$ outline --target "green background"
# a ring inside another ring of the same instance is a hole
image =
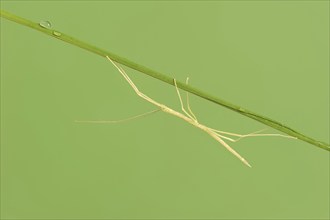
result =
[[[19,218],[65,219],[76,218],[143,218],[294,219],[329,219],[329,153],[302,141],[273,137],[250,138],[231,144],[253,165],[252,170],[245,166],[208,135],[181,120],[161,112],[147,117],[120,124],[76,124],[73,120],[116,120],[152,110],[154,106],[137,97],[122,77],[108,61],[88,52],[7,20],[1,18],[1,215],[2,219]],[[0,1],[2,9],[34,21],[49,20],[56,29],[164,73],[183,81],[189,76],[191,85],[246,108],[280,121],[319,140],[329,142],[329,1],[323,1],[199,1],[161,2],[137,1]],[[191,105],[200,122],[218,129],[239,133],[246,133],[264,128],[265,126],[207,101],[191,96]],[[179,110],[179,102],[173,87],[126,68],[127,72],[142,91],[160,102]]]

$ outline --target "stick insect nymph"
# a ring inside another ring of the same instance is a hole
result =
[[[107,56],[106,57],[117,69],[133,89],[137,95],[154,105],[158,107],[158,109],[150,112],[151,113],[155,112],[159,110],[177,117],[202,130],[208,134],[222,145],[231,153],[239,159],[246,165],[249,167],[251,167],[247,160],[243,158],[240,154],[228,145],[224,140],[229,140],[227,141],[235,142],[241,139],[246,137],[259,136],[278,136],[290,138],[294,137],[278,134],[260,134],[263,130],[244,135],[227,132],[222,131],[211,128],[205,125],[199,123],[196,117],[192,111],[189,104],[188,91],[186,94],[187,106],[188,112],[184,107],[182,99],[175,79],[173,79],[174,85],[180,102],[181,108],[184,114],[174,110],[166,105],[159,103],[146,95],[140,91],[126,73],[122,67],[117,64]],[[78,121],[78,122],[101,123],[112,123],[115,121]],[[235,139],[231,138],[224,135],[228,135],[234,137],[238,137]],[[147,112],[146,114],[139,115],[142,116],[148,114]],[[188,79],[187,77],[186,83],[188,83]]]

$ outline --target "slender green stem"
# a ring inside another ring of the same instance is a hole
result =
[[[84,49],[88,51],[99,55],[105,58],[107,56],[113,60],[121,64],[131,68],[155,78],[169,84],[174,85],[174,80],[170,77],[161,73],[117,55],[100,48],[94,46],[58,31],[48,28],[43,27],[39,24],[17,16],[8,12],[1,10],[1,17],[8,19],[22,25],[32,28],[57,39],[61,40]],[[177,86],[182,89],[186,91],[232,110],[262,123],[268,126],[294,137],[326,150],[330,152],[330,145],[324,142],[318,141],[312,138],[298,132],[281,123],[256,113],[250,111],[239,106],[233,104],[193,87],[182,82],[177,81]]]

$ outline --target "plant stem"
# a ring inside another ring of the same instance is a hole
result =
[[[100,48],[94,46],[80,40],[72,37],[61,32],[48,28],[43,27],[39,24],[17,16],[8,12],[1,10],[1,17],[8,19],[22,25],[32,28],[57,39],[64,41],[72,45],[74,45],[99,55],[105,58],[107,56],[116,62],[131,68],[155,78],[169,84],[174,85],[174,79],[168,76],[144,66],[112,53]],[[324,142],[318,141],[294,130],[285,125],[274,120],[248,110],[241,107],[233,104],[193,87],[182,82],[176,81],[179,88],[196,95],[200,97],[210,101],[246,116],[262,123],[277,130],[287,134],[301,140],[309,143],[325,150],[330,151],[330,145]]]

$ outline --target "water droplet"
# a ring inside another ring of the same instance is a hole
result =
[[[50,29],[52,25],[51,24],[49,21],[42,21],[38,23],[40,24],[39,25],[44,28],[49,29]]]
[[[58,37],[61,36],[61,33],[57,31],[53,31],[53,34]]]

